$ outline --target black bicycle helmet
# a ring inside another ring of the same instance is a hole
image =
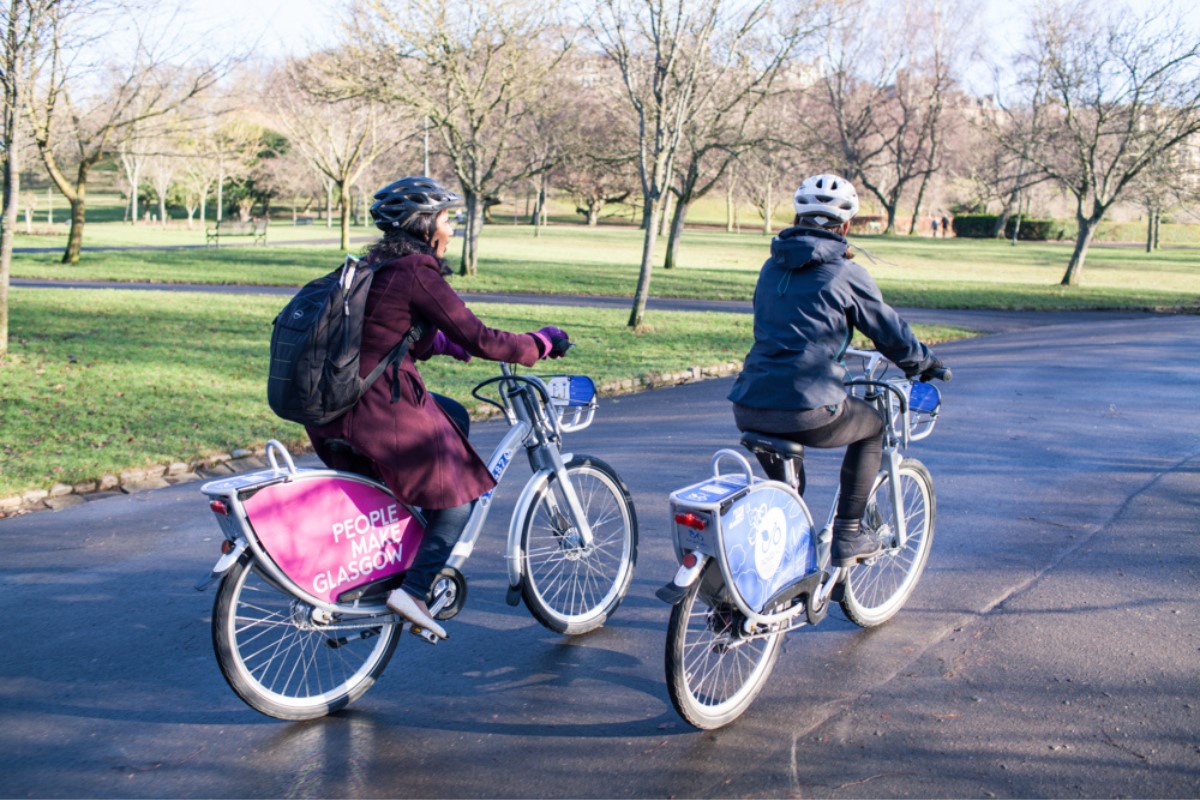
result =
[[[461,201],[460,196],[446,189],[431,178],[420,176],[411,176],[397,180],[374,193],[375,200],[370,209],[372,218],[379,229],[386,231],[400,228],[415,214],[434,214]]]

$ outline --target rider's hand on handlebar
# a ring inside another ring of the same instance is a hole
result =
[[[567,333],[561,329],[553,326],[546,326],[538,330],[536,335],[549,345],[542,357],[554,359],[562,357],[573,345]]]
[[[949,382],[952,377],[952,372],[940,360],[935,357],[930,365],[921,371],[917,377],[920,382],[928,382],[933,379]]]

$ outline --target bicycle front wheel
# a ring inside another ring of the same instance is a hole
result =
[[[563,634],[580,634],[602,626],[624,598],[631,581],[637,553],[637,520],[630,495],[622,480],[608,464],[592,456],[576,455],[564,466],[592,532],[592,543],[584,546],[570,516],[557,476],[552,475],[539,492],[521,523],[521,545],[523,557],[523,598],[532,615],[547,628]]]
[[[230,687],[247,704],[266,715],[290,721],[322,717],[349,704],[366,692],[384,670],[396,647],[399,630],[394,617],[376,618],[339,617],[327,614],[281,590],[258,570],[254,558],[245,556],[228,571],[220,584],[213,610],[213,641],[218,663]]]
[[[881,554],[851,567],[846,581],[841,607],[851,621],[864,628],[879,625],[893,617],[905,603],[915,587],[927,562],[934,534],[936,503],[932,479],[926,467],[917,459],[904,459],[898,470],[901,504],[906,530],[906,541],[903,547],[899,546],[891,481],[886,472],[880,475],[871,494],[863,521],[863,529],[876,531],[883,539],[884,549]]]
[[[733,604],[721,598],[719,566],[713,561],[674,608],[669,621],[665,657],[666,679],[672,703],[679,714],[692,725],[701,729],[719,728],[737,719],[758,696],[778,659],[784,634],[779,632],[749,636],[743,630],[744,617]]]

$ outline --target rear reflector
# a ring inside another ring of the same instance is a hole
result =
[[[225,503],[220,499],[210,501],[210,509],[213,513],[225,516],[229,515],[229,510]]]
[[[689,512],[675,515],[675,523],[697,530],[705,530],[707,523],[702,516]]]

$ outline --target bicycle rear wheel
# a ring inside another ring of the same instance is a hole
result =
[[[876,531],[883,540],[885,550],[879,555],[852,567],[846,579],[841,606],[847,617],[857,625],[868,627],[879,625],[893,617],[905,603],[915,587],[927,562],[934,534],[936,503],[932,479],[926,467],[917,459],[904,459],[898,470],[902,511],[907,535],[904,548],[899,547],[896,540],[897,531],[890,479],[886,472],[880,475],[871,494],[863,521],[864,529]]]
[[[665,657],[666,679],[672,704],[680,715],[693,726],[703,729],[719,728],[737,719],[753,702],[764,686],[779,656],[783,639],[782,633],[748,637],[742,633],[743,616],[732,603],[721,600],[719,567],[714,561],[706,567],[705,574],[690,587],[681,601],[673,607],[668,627]]]
[[[288,721],[322,717],[349,704],[368,690],[385,668],[397,645],[399,626],[393,620],[330,616],[282,591],[258,570],[252,557],[245,556],[228,571],[220,584],[213,610],[213,641],[218,663],[230,687],[246,704],[267,715]]]
[[[521,524],[521,545],[524,561],[522,593],[528,609],[539,622],[558,633],[577,635],[601,627],[618,606],[629,589],[637,553],[637,521],[632,501],[622,480],[608,464],[592,456],[576,455],[566,465],[566,470],[590,526],[593,540],[584,548],[572,523],[556,476],[551,475],[534,500]]]

